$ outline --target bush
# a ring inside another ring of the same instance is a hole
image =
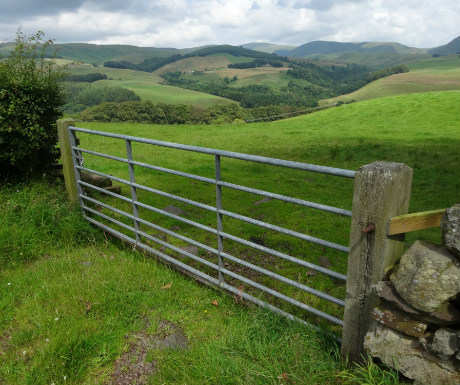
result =
[[[28,174],[42,170],[58,158],[56,121],[61,115],[60,107],[64,104],[64,98],[58,80],[65,75],[63,69],[56,68],[53,60],[46,59],[45,51],[52,44],[52,40],[43,40],[44,34],[40,31],[30,37],[26,37],[19,28],[17,35],[15,47],[10,56],[0,62],[0,174]]]

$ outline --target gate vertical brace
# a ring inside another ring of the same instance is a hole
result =
[[[74,163],[73,158],[73,152],[71,148],[69,126],[73,126],[76,122],[72,119],[58,119],[57,122],[57,127],[60,149],[61,159],[63,167],[63,172],[65,183],[67,193],[70,201],[76,204],[79,199],[78,195],[77,186],[75,183],[76,180]]]
[[[379,300],[374,288],[376,283],[382,280],[386,268],[395,263],[401,256],[404,250],[404,234],[388,236],[387,231],[388,222],[392,217],[408,213],[411,189],[413,170],[403,163],[381,162],[374,162],[360,168],[355,175],[349,252],[344,319],[342,338],[342,357],[351,361],[365,361],[364,341],[371,324],[370,313]]]
[[[86,217],[86,214],[83,208],[84,203],[83,202],[82,196],[84,193],[83,189],[79,182],[81,181],[81,171],[75,166],[82,166],[83,162],[83,158],[81,152],[76,149],[72,149],[71,154],[72,152],[72,159],[75,178],[76,187],[78,196],[78,200],[80,205],[81,211],[83,216]],[[68,127],[68,132],[71,148],[77,147],[77,140],[76,133],[69,128]]]
[[[222,257],[223,249],[223,238],[221,234],[223,230],[222,217],[221,211],[222,207],[222,189],[219,183],[221,180],[221,164],[219,155],[215,155],[215,168],[216,190],[216,198],[217,220],[217,230],[218,252],[219,278],[219,282],[222,283],[224,282],[221,270],[223,267],[223,261]]]
[[[139,218],[138,207],[136,203],[137,201],[137,189],[133,185],[135,182],[135,177],[134,166],[132,163],[133,160],[131,140],[126,140],[126,147],[128,163],[130,183],[132,203],[132,208],[134,219],[134,224],[136,232],[136,242],[141,244],[141,239],[139,235],[140,227],[138,219]]]

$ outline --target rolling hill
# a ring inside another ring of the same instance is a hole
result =
[[[305,58],[314,55],[318,55],[339,54],[347,52],[374,54],[384,53],[389,54],[405,54],[426,53],[426,49],[421,49],[408,47],[398,43],[390,42],[362,42],[360,43],[324,41],[314,41],[302,45],[292,50],[279,50],[275,51],[276,54],[296,58]]]
[[[406,73],[395,74],[390,76],[379,79],[351,93],[320,101],[320,105],[327,105],[332,103],[343,102],[348,103],[354,101],[360,101],[391,96],[427,92],[455,90],[460,90],[460,61],[457,55],[451,55],[442,57],[431,57],[408,65],[410,71]]]
[[[295,46],[287,45],[282,45],[270,43],[256,42],[252,42],[254,43],[247,43],[242,45],[243,48],[269,53],[275,53],[275,51],[282,50],[288,51],[292,50],[296,48]]]
[[[433,55],[438,55],[443,56],[455,54],[460,54],[460,36],[445,45],[434,48],[428,50],[429,53]]]
[[[268,43],[249,43],[241,46],[217,45],[184,49],[141,47],[125,45],[100,45],[77,43],[53,45],[58,49],[59,65],[72,63],[69,68],[72,75],[106,74],[106,79],[95,82],[94,86],[120,86],[136,92],[144,102],[198,105],[206,107],[240,102],[243,107],[278,105],[290,105],[304,108],[313,105],[322,99],[346,102],[407,93],[459,89],[459,56],[442,56],[457,50],[460,38],[456,38],[446,45],[429,49],[412,48],[396,43],[383,43],[371,42],[363,43],[311,42],[295,48]],[[384,76],[391,74],[386,68],[403,64],[410,68],[410,73],[401,73],[380,79],[359,89],[366,82],[363,76],[370,71],[385,68]],[[13,47],[13,43],[1,43],[0,55],[6,56]],[[112,68],[99,66],[108,61],[116,63]],[[279,56],[271,51],[288,54],[290,58]]]

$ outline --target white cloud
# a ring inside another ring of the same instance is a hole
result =
[[[316,40],[357,41],[396,41],[410,46],[429,47],[445,44],[460,34],[460,3],[456,0],[384,0],[184,0],[71,0],[67,1],[47,0],[36,2],[29,0],[21,0],[13,3],[9,0],[0,0],[0,40],[13,40],[17,26],[22,25],[26,34],[42,30],[59,42],[95,42],[103,44],[129,44],[142,46],[173,47],[181,48],[210,44],[241,44],[253,41],[261,41],[297,45]]]

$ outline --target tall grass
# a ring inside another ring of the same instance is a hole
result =
[[[77,209],[66,204],[62,186],[45,182],[2,187],[0,214],[15,231],[5,235],[31,241],[15,246],[0,270],[0,385],[107,384],[112,377],[115,359],[129,350],[139,338],[140,330],[151,337],[157,335],[157,326],[165,319],[183,328],[189,342],[187,350],[148,348],[148,359],[155,361],[155,370],[148,378],[149,384],[335,384],[343,381],[335,375],[348,372],[339,359],[339,347],[330,337],[252,306],[236,303],[233,298],[199,285],[151,259],[95,233],[79,217]]]
[[[7,183],[0,185],[0,206],[1,210],[0,233],[0,264],[4,266],[21,262],[34,260],[49,254],[54,250],[69,249],[81,244],[92,243],[101,239],[100,234],[85,221],[84,221],[78,208],[69,204],[65,198],[65,190],[63,184],[57,180],[47,182],[15,184]]]

